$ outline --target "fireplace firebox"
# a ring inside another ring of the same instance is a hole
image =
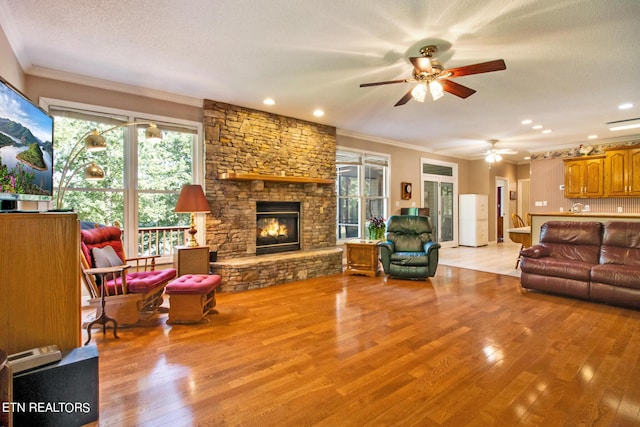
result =
[[[300,241],[299,237],[300,233],[300,202],[295,202],[259,201],[256,205],[256,255],[268,254],[298,250],[300,249]]]

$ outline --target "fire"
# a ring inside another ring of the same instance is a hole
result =
[[[280,224],[277,219],[271,218],[263,221],[263,227],[259,229],[259,237],[279,237],[277,236],[288,237],[288,231],[286,225]]]

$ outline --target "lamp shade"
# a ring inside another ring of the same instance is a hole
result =
[[[105,179],[105,173],[103,169],[95,163],[91,162],[86,168],[84,172],[85,172],[85,178],[89,181],[99,181]]]
[[[160,142],[162,139],[162,133],[159,128],[157,128],[156,124],[153,122],[151,122],[145,132],[145,139],[150,142],[155,143]]]
[[[202,188],[202,186],[197,184],[188,184],[183,186],[180,193],[175,207],[174,212],[179,213],[208,212],[210,212],[210,207]]]

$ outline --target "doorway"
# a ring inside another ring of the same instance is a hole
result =
[[[433,229],[433,238],[444,247],[455,247],[457,244],[457,205],[457,164],[437,161],[430,159],[422,159],[422,178],[421,182],[422,202],[422,207],[428,207],[431,225]]]
[[[509,182],[506,177],[495,177],[496,212],[496,241],[499,243],[503,242],[506,234],[506,229],[510,228],[509,213],[509,201],[508,194]]]

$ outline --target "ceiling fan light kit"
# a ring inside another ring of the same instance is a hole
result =
[[[421,57],[409,57],[410,61],[414,67],[412,78],[360,84],[360,87],[365,87],[399,83],[417,82],[418,84],[407,92],[394,106],[405,105],[409,100],[414,99],[419,102],[424,102],[428,90],[434,101],[441,98],[447,92],[464,99],[476,92],[475,90],[459,84],[449,79],[468,75],[497,71],[506,69],[506,64],[502,59],[445,70],[441,64],[431,59],[437,51],[437,45],[430,45],[420,48]]]
[[[485,157],[485,161],[489,163],[501,162],[502,158],[499,154],[495,153],[490,153]]]

